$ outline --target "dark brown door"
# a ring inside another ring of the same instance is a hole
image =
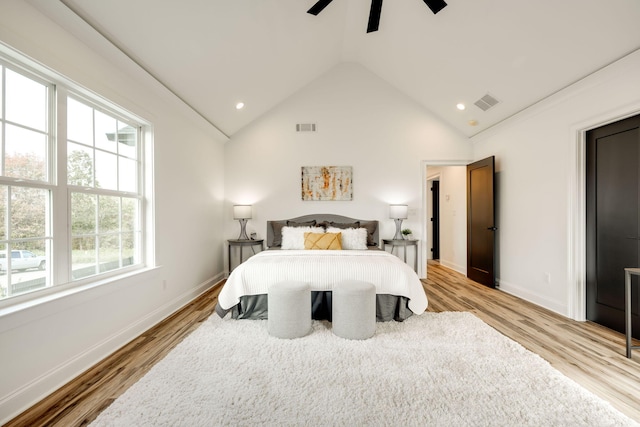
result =
[[[587,242],[587,266],[586,277],[587,319],[624,333],[624,267],[640,267],[640,115],[587,132],[587,178],[586,182],[587,216]],[[632,319],[634,336],[640,338],[639,297],[637,277],[633,277]]]
[[[432,259],[436,260],[440,259],[439,255],[440,241],[439,233],[440,225],[439,212],[440,214],[439,199],[440,195],[439,186],[439,181],[435,180],[432,183],[431,192],[432,190],[432,216],[431,220],[432,226]]]
[[[495,222],[494,179],[495,160],[493,156],[471,164],[467,166],[467,275],[470,279],[490,287],[495,287],[495,270],[494,266],[495,250],[495,231],[497,230]]]

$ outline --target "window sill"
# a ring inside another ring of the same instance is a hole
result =
[[[161,266],[149,267],[102,279],[97,280],[83,284],[72,283],[46,289],[51,292],[46,294],[29,294],[8,299],[0,303],[0,333],[39,319],[83,303],[120,290],[125,287],[131,286],[131,282],[147,282],[156,279]]]

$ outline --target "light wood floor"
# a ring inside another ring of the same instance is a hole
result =
[[[611,403],[615,407],[635,420],[640,421],[640,351],[635,351],[631,361],[625,357],[624,335],[589,322],[575,322],[500,291],[481,286],[446,268],[430,262],[425,288],[429,299],[429,311],[470,311],[501,332],[547,360],[556,368],[575,381]],[[220,287],[207,292],[192,303],[80,376],[10,422],[5,426],[78,426],[88,424],[105,408],[163,357],[212,313]]]
[[[425,288],[429,299],[429,311],[469,311],[502,333],[545,359],[558,370],[595,394],[608,401],[619,410],[640,423],[640,351],[634,351],[631,359],[626,359],[625,335],[591,322],[577,322],[503,292],[480,285],[453,271],[430,261]]]

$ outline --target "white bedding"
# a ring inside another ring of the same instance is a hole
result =
[[[406,297],[410,299],[408,306],[414,314],[422,314],[427,308],[427,299],[422,284],[414,271],[397,257],[385,251],[369,250],[278,250],[260,252],[235,268],[219,294],[218,303],[222,309],[229,309],[239,303],[241,296],[267,294],[270,284],[290,280],[303,281],[310,284],[312,291],[331,291],[333,284],[343,280],[361,280],[375,284],[377,294],[387,294]]]

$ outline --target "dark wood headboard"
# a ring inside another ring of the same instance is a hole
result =
[[[361,226],[368,225],[376,225],[373,227],[372,237],[376,247],[379,245],[379,229],[377,220],[362,220],[334,214],[312,214],[283,220],[267,221],[267,242],[266,240],[267,247],[273,247],[274,238],[273,223],[287,224],[287,221],[296,222],[306,222],[314,220],[318,223],[326,222],[343,223],[350,223],[359,222]]]

